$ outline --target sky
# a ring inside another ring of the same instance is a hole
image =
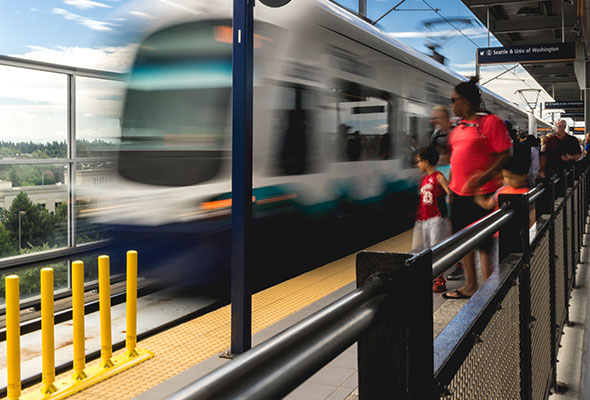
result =
[[[119,72],[124,72],[128,69],[142,32],[151,24],[158,20],[158,16],[144,7],[146,1],[132,0],[0,0],[0,54],[67,65]],[[447,58],[446,66],[467,76],[475,73],[475,52],[477,47],[486,47],[488,40],[487,30],[479,24],[460,0],[406,0],[397,11],[393,11],[379,22],[379,27],[399,40],[423,52],[430,52],[424,45],[432,40],[440,44],[439,52]],[[66,105],[65,89],[66,83],[64,76],[0,67],[0,129],[4,135],[14,135],[22,138],[24,131],[34,141],[64,140],[67,123],[63,116]],[[102,81],[89,79],[81,85],[89,96],[78,96],[78,123],[79,137],[102,138],[116,135],[122,88],[121,84],[106,84]],[[525,108],[525,102],[513,91],[523,88],[540,88],[522,67],[517,67],[514,71],[488,83],[486,87]],[[188,15],[199,13],[198,1],[174,0],[149,0],[162,8],[174,8]],[[368,0],[368,17],[375,20],[400,1],[398,0]],[[486,66],[481,69],[481,82],[485,82],[513,65],[501,66]],[[344,6],[356,10],[359,0],[337,0]],[[441,15],[453,22],[469,39],[464,36],[442,19]],[[543,92],[539,101],[551,101],[550,95]],[[499,42],[492,35],[490,46],[498,46]],[[43,132],[33,132],[36,125],[43,126]],[[439,9],[438,14],[431,9]]]

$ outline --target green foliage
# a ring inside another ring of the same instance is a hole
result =
[[[11,241],[18,244],[20,231],[22,248],[41,246],[47,244],[51,246],[63,244],[63,235],[55,235],[55,229],[60,222],[55,215],[50,214],[46,209],[32,203],[28,196],[25,192],[20,192],[13,201],[9,209],[4,212],[2,216],[2,221],[4,225],[10,233]]]
[[[54,268],[54,288],[62,288],[67,286],[68,280],[68,274],[67,265],[64,263],[57,263],[41,267],[35,267],[8,273],[0,274],[0,297],[4,297],[5,289],[5,277],[13,274],[19,276],[19,289],[21,298],[40,294],[40,270],[45,267]],[[21,254],[33,253],[50,250],[50,246],[44,245],[21,250]]]
[[[0,142],[0,155],[7,157],[26,157],[27,155],[31,155],[36,158],[65,158],[67,155],[67,145],[65,141],[61,142],[54,141],[49,143],[20,142],[16,143],[12,142]]]
[[[5,257],[12,256],[18,254],[17,246],[18,248],[18,243],[14,242],[12,235],[9,231],[4,225],[0,224],[0,257]]]
[[[49,185],[64,182],[64,169],[63,165],[7,165],[0,167],[0,179],[11,181],[13,187],[26,186],[34,186]]]

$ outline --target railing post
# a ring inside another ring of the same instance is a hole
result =
[[[16,400],[20,398],[21,394],[20,345],[20,313],[19,290],[19,277],[15,275],[5,277],[6,320],[7,377],[7,400]]]
[[[40,391],[44,395],[49,395],[57,391],[57,389],[54,384],[55,380],[55,360],[54,329],[54,272],[52,268],[44,268],[40,270],[41,280],[41,302],[42,324],[42,374],[43,386]]]
[[[571,269],[571,289],[575,288],[576,284],[576,264],[577,260],[576,253],[576,239],[577,231],[576,233],[575,214],[575,166],[569,170],[568,188],[572,188],[570,194],[567,198],[568,203],[567,204],[569,210],[570,216],[567,226],[570,233],[569,242],[569,253]],[[568,294],[568,303],[569,301],[569,292]]]
[[[565,183],[561,186],[563,187],[563,192],[561,195],[563,198],[563,210],[562,215],[563,233],[563,259],[564,277],[565,283],[564,290],[565,322],[569,325],[569,298],[570,276],[569,267],[570,257],[568,243],[569,245],[568,224],[567,216],[568,212],[567,193],[568,171],[564,170],[560,179]],[[555,239],[559,241],[559,238]]]
[[[521,399],[528,400],[532,398],[532,353],[531,330],[531,294],[530,271],[529,222],[529,206],[528,195],[499,195],[499,205],[507,203],[515,212],[514,217],[500,230],[499,241],[499,256],[500,261],[510,253],[522,253],[524,263],[519,280],[519,319],[520,341],[520,379]]]
[[[84,370],[86,366],[85,351],[85,332],[84,319],[85,315],[84,298],[84,263],[80,260],[72,262],[72,312],[73,334],[73,367],[74,373],[71,378],[74,380],[80,380],[85,379],[87,375]]]
[[[138,254],[136,250],[127,251],[127,279],[126,286],[127,292],[126,319],[127,323],[126,327],[126,355],[129,357],[136,357],[138,354],[136,350],[137,340],[137,272]]]
[[[557,320],[557,301],[562,301],[562,299],[557,299],[557,268],[555,244],[555,207],[554,205],[556,196],[555,193],[555,177],[552,177],[547,180],[546,187],[546,199],[550,204],[550,218],[548,222],[549,226],[548,238],[549,240],[549,273],[550,295],[550,329],[552,376],[552,384],[555,392],[558,390],[556,369],[557,357],[557,329],[561,329],[560,324]]]
[[[109,256],[103,255],[98,257],[99,277],[99,303],[101,348],[101,361],[100,366],[103,368],[110,368],[113,366],[112,357],[112,342],[111,319],[110,284],[110,261]]]
[[[357,255],[357,286],[362,287],[376,276],[387,277],[393,282],[393,288],[388,305],[379,322],[365,335],[358,340],[359,400],[388,398],[413,399],[431,399],[434,395],[433,365],[432,274],[432,252],[428,250],[419,255],[403,254],[362,252]],[[411,297],[412,302],[403,301]]]

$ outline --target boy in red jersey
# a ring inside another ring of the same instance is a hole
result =
[[[439,152],[433,147],[426,147],[419,150],[417,157],[417,163],[420,170],[426,174],[421,183],[420,188],[420,203],[418,207],[416,220],[413,233],[413,249],[418,247],[429,248],[440,242],[448,236],[447,208],[445,198],[450,192],[446,178],[440,171],[436,170],[435,166],[439,159]],[[433,292],[444,292],[446,289],[446,283],[443,274],[435,279],[433,286]]]

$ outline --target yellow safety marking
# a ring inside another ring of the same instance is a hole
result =
[[[101,367],[99,363],[95,363],[84,371],[89,378],[78,380],[71,378],[66,376],[71,375],[71,371],[65,374],[66,377],[55,383],[56,392],[47,394],[31,391],[21,397],[21,400],[55,400],[64,399],[89,387],[107,379],[151,358],[154,354],[152,352],[144,350],[136,350],[138,355],[131,358],[123,354],[111,359],[113,366],[108,368]]]
[[[106,381],[88,388],[82,392],[71,397],[72,400],[98,400],[113,399],[120,400],[131,399],[202,361],[229,348],[231,327],[230,306],[226,306],[212,312],[141,341],[140,345],[153,351],[155,355],[152,359]],[[253,295],[252,300],[252,332],[255,333],[277,322],[356,280],[355,271],[355,254],[350,255]],[[411,250],[412,232],[409,231],[370,247],[366,250],[373,251],[406,252]],[[39,385],[27,390],[40,390]],[[70,371],[61,376],[68,377],[72,375]],[[124,354],[124,348],[114,354]],[[281,264],[277,261],[277,268],[281,268]]]

